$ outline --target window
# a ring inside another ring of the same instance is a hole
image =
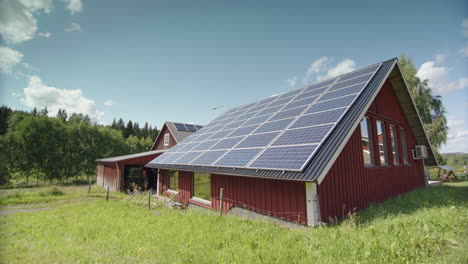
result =
[[[169,144],[169,133],[166,133],[164,136],[164,146],[168,146]]]
[[[394,125],[390,125],[390,135],[393,158],[393,165],[397,165],[400,163],[399,160],[398,140],[397,134],[397,130],[395,126]]]
[[[404,128],[400,128],[400,130],[402,145],[403,161],[405,164],[409,164],[408,153],[408,148],[407,143],[406,132]]]
[[[211,202],[211,175],[207,173],[200,173],[196,172],[194,173],[193,186],[193,197],[205,200],[209,202],[210,200]]]
[[[169,174],[168,185],[168,189],[175,191],[179,191],[179,172],[177,171],[170,171]]]
[[[374,161],[373,146],[372,142],[371,131],[370,122],[368,117],[364,117],[361,122],[360,124],[361,134],[362,147],[364,162],[365,166],[370,166],[374,165]]]
[[[388,157],[386,141],[386,134],[385,123],[381,121],[376,121],[377,127],[377,136],[379,152],[380,160],[380,164],[383,165],[388,165]]]

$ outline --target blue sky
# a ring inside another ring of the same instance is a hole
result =
[[[95,121],[106,124],[119,117],[160,127],[165,120],[205,124],[228,108],[292,89],[331,75],[406,54],[413,59],[421,77],[429,79],[434,90],[443,97],[448,114],[450,132],[448,144],[443,148],[443,152],[468,151],[468,76],[467,72],[468,46],[468,5],[466,1],[211,1],[152,1],[20,0],[16,1],[0,0],[0,103],[16,109],[31,110],[34,106],[52,109],[65,108],[70,112],[88,113]],[[225,106],[217,110],[211,108]]]

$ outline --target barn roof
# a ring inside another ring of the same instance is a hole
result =
[[[164,130],[163,129],[165,125],[166,126],[174,138],[177,144],[179,143],[183,140],[202,128],[204,126],[185,123],[175,122],[165,121],[164,125],[162,126],[160,131]],[[162,138],[162,133],[159,133],[155,140],[151,149],[153,149],[158,141],[161,136]]]
[[[149,167],[271,178],[308,181],[322,180],[382,87],[386,79],[390,82],[406,116],[418,144],[428,146],[429,156],[426,165],[437,164],[422,124],[399,67],[396,58],[379,63],[314,84],[229,110],[179,144],[146,165]]]
[[[97,159],[96,162],[105,163],[112,163],[125,160],[129,160],[132,159],[146,156],[151,155],[162,153],[163,153],[167,150],[152,150],[154,151],[150,151],[132,154],[119,156],[106,158],[101,159]]]

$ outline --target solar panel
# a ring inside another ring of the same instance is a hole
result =
[[[374,75],[381,68],[379,64],[348,73],[334,78],[245,105],[229,110],[192,135],[188,139],[155,159],[150,163],[200,166],[206,166],[301,171],[313,156],[315,151],[333,130],[343,117]],[[196,126],[183,124],[186,129],[200,129]]]
[[[179,123],[173,123],[177,130],[178,131],[191,132],[195,132],[201,129],[203,127],[201,126],[191,124]]]
[[[255,148],[253,149],[237,149],[231,150],[214,164],[215,166],[232,167],[243,167],[263,149],[261,148]]]
[[[351,96],[346,96],[332,100],[321,102],[316,103],[311,106],[304,114],[308,114],[321,111],[337,108],[347,106],[349,106],[351,103],[356,97],[355,95],[349,95]]]
[[[236,148],[257,147],[262,147],[268,145],[271,141],[273,139],[279,134],[279,131],[275,132],[273,132],[262,134],[251,135],[247,137],[240,143],[236,146]]]
[[[281,145],[292,145],[312,143],[319,143],[322,139],[331,129],[334,125],[321,125],[323,126],[304,127],[306,128],[290,129],[286,130],[273,144],[274,146]]]
[[[220,141],[211,148],[211,150],[226,149],[230,149],[246,137],[233,137],[235,138],[230,138],[224,139]]]
[[[295,108],[297,107],[311,104],[317,97],[318,96],[313,96],[304,99],[298,100],[293,101],[287,104],[282,110],[285,110]]]
[[[289,119],[284,119],[276,121],[270,122],[265,123],[263,124],[255,130],[255,133],[262,133],[266,132],[277,131],[282,130],[291,123],[294,119],[295,118],[287,118]]]
[[[254,126],[242,127],[235,130],[229,135],[230,137],[237,136],[247,135],[249,134],[259,126],[257,125],[252,125]]]
[[[253,118],[249,120],[243,124],[245,126],[257,124],[265,122],[272,114],[267,114],[269,115],[266,115],[258,117]]]
[[[180,123],[173,123],[177,130],[180,131],[188,131],[188,130],[184,124]]]
[[[298,128],[303,127],[323,124],[328,123],[334,123],[339,119],[346,109],[344,108],[340,108],[338,109],[325,111],[302,116],[290,127],[293,128]]]
[[[248,168],[263,168],[283,170],[289,169],[290,170],[300,170],[311,154],[315,149],[317,145],[308,145],[304,146],[274,147],[265,150]]]
[[[189,163],[194,159],[199,156],[199,155],[204,152],[199,151],[197,152],[188,152],[186,153],[182,156],[178,158],[175,162],[180,163]]]
[[[228,151],[226,150],[221,150],[219,151],[209,151],[205,152],[202,154],[197,158],[190,163],[190,164],[197,165],[210,165]]]
[[[302,106],[304,107],[300,107],[284,111],[279,112],[274,115],[270,120],[271,121],[297,116],[306,109],[306,106]]]

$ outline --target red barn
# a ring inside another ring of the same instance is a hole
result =
[[[132,183],[148,189],[152,188],[156,190],[157,186],[157,175],[152,169],[144,168],[144,165],[160,155],[198,130],[203,126],[189,124],[169,122],[165,122],[153,144],[151,151],[101,159],[96,160],[98,164],[97,171],[97,184],[113,190],[122,190],[130,187]]]
[[[437,163],[415,106],[401,72],[397,59],[386,61],[310,85],[229,110],[183,141],[145,166],[159,169],[159,189],[161,193],[169,192],[176,193],[183,204],[194,204],[215,210],[220,209],[220,190],[223,189],[223,211],[238,207],[287,220],[312,225],[343,217],[351,211],[368,207],[370,203],[383,201],[389,198],[425,185],[424,168],[424,157],[427,165],[436,165]]]

